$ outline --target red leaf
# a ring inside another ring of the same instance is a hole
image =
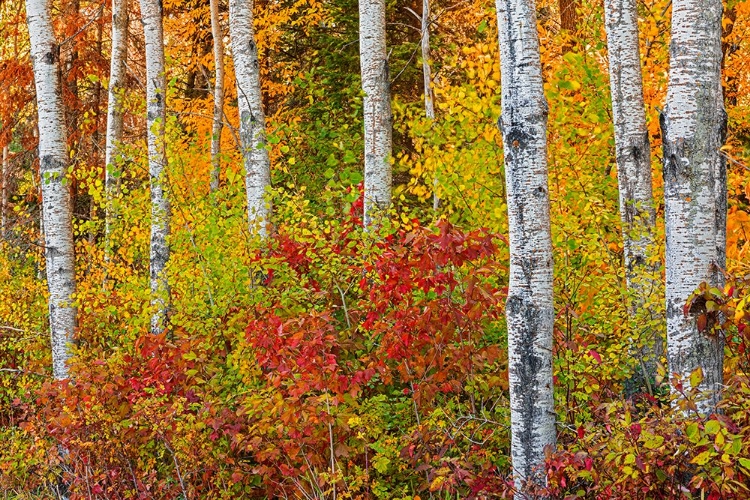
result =
[[[589,350],[588,354],[593,358],[594,358],[600,365],[602,361],[601,357],[598,352],[592,349],[590,350]]]

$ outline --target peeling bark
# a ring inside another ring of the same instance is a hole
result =
[[[723,7],[721,1],[675,0],[672,7],[672,31],[669,82],[665,109],[660,118],[663,138],[666,241],[666,293],[669,370],[681,376],[685,389],[690,389],[690,373],[699,368],[703,369],[703,379],[698,388],[704,397],[697,404],[699,413],[707,414],[714,411],[720,399],[723,380],[723,337],[699,332],[696,319],[702,311],[695,309],[685,314],[683,309],[689,296],[703,281],[714,287],[722,287],[724,282],[727,202],[726,166],[719,150],[725,142],[727,116],[724,108],[721,84],[721,23]]]
[[[511,454],[515,483],[521,498],[526,498],[523,488],[528,481],[543,486],[546,482],[543,465],[546,448],[555,446],[556,438],[552,370],[552,351],[554,315],[553,300],[553,261],[551,244],[546,135],[548,110],[543,87],[534,0],[496,0],[501,55],[502,113],[499,124],[503,135],[508,206],[510,252],[510,279],[506,311],[509,351],[509,373],[511,416]]]
[[[270,208],[265,198],[266,189],[270,184],[270,159],[266,144],[265,118],[263,113],[258,52],[253,25],[253,0],[229,0],[229,30],[238,91],[238,102],[240,117],[240,137],[246,174],[245,178],[248,212],[248,221],[251,234],[264,238],[268,235]]]
[[[369,226],[373,221],[373,212],[389,208],[391,201],[392,175],[390,160],[392,149],[392,123],[389,70],[386,49],[386,36],[385,21],[386,7],[385,0],[359,0],[359,27],[361,78],[364,95],[364,129],[365,181],[364,226]]]
[[[44,231],[46,272],[49,295],[49,316],[51,339],[53,374],[56,379],[66,379],[68,375],[69,346],[72,342],[76,321],[76,310],[71,301],[76,289],[74,264],[75,265],[70,191],[65,183],[68,166],[66,136],[59,67],[59,48],[54,35],[50,17],[50,2],[46,0],[27,0],[26,7],[36,91],[39,134],[39,154],[42,196],[42,224]]]

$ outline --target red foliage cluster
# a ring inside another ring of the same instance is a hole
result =
[[[372,462],[378,436],[367,433],[365,406],[379,404],[407,409],[401,428],[386,429],[382,443],[393,443],[394,459],[404,461],[426,489],[466,492],[472,496],[498,480],[493,458],[480,445],[472,445],[468,453],[454,452],[461,438],[410,420],[431,414],[450,398],[468,399],[465,386],[477,373],[502,372],[490,384],[503,393],[502,350],[489,334],[500,314],[500,291],[492,287],[494,242],[486,232],[462,233],[447,223],[439,223],[438,233],[419,227],[365,243],[354,216],[317,240],[299,241],[292,232],[280,231],[270,249],[257,258],[266,269],[265,285],[255,290],[265,299],[249,309],[249,322],[243,338],[210,331],[200,337],[177,328],[167,335],[142,337],[125,349],[74,360],[72,381],[45,384],[34,400],[16,403],[25,420],[21,427],[34,439],[30,455],[43,456],[26,486],[31,489],[50,486],[49,471],[65,470],[57,482],[68,485],[73,497],[140,498],[212,495],[221,490],[258,497],[314,487],[347,489],[359,498],[372,498],[369,482],[377,475]],[[288,295],[292,288],[312,296],[304,308],[290,306]],[[476,439],[491,436],[496,430],[486,426],[477,430]],[[330,269],[319,260],[321,253],[338,264]],[[65,469],[56,469],[61,462],[57,450],[64,450]]]

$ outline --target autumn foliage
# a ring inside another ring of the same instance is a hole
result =
[[[386,499],[511,498],[514,494],[510,456],[506,327],[503,312],[508,283],[507,206],[498,119],[500,74],[494,1],[433,2],[432,48],[436,120],[424,117],[418,23],[419,2],[389,3],[388,18],[394,136],[394,206],[375,230],[362,230],[362,97],[359,90],[356,1],[256,1],[256,22],[272,170],[272,233],[266,242],[254,240],[248,232],[237,131],[236,83],[228,54],[220,190],[209,194],[212,59],[208,1],[164,1],[168,59],[167,182],[173,205],[170,330],[159,336],[149,334],[149,181],[146,150],[142,27],[131,22],[124,136],[109,256],[104,250],[104,144],[110,4],[80,0],[75,10],[53,1],[63,72],[76,246],[78,324],[69,381],[52,381],[43,254],[39,225],[40,199],[33,80],[22,2],[0,2],[0,147],[8,145],[5,215],[0,255],[0,491],[9,498],[55,498],[54,490],[67,487],[73,499],[227,498]],[[657,379],[638,383],[639,331],[664,331],[663,289],[643,290],[644,316],[627,315],[633,297],[626,292],[601,4],[580,1],[577,32],[560,32],[557,1],[537,1],[545,90],[549,104],[549,185],[555,270],[555,348],[553,353],[558,446],[547,455],[547,498],[750,498],[750,107],[747,95],[750,0],[728,2],[724,19],[725,89],[730,133],[722,153],[728,159],[727,287],[700,287],[685,307],[702,307],[701,329],[725,338],[724,400],[717,415],[696,415],[694,394],[662,364]],[[657,108],[663,105],[668,61],[670,0],[639,2],[644,84],[656,201],[662,199],[661,146]],[[663,244],[651,249],[650,267],[662,284]],[[664,206],[657,201],[655,241],[663,241]],[[223,29],[228,21],[227,5],[220,2]],[[684,394],[677,408],[670,386]],[[441,199],[438,211],[431,209],[434,192]]]

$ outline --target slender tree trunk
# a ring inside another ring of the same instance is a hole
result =
[[[578,18],[577,10],[580,6],[580,0],[558,0],[558,5],[560,12],[560,28],[572,35],[577,30]]]
[[[611,95],[614,121],[620,209],[623,235],[626,284],[633,297],[629,310],[631,318],[641,323],[650,312],[643,310],[649,295],[659,288],[653,275],[654,270],[648,263],[648,249],[654,242],[653,228],[655,224],[655,215],[652,188],[650,146],[645,114],[637,21],[637,8],[635,0],[606,0],[604,4],[608,48]],[[657,363],[663,352],[663,339],[661,334],[647,327],[636,333],[638,348],[637,354],[642,362],[642,375],[646,382],[655,377]]]
[[[166,84],[161,0],[140,0],[145,39],[147,83],[146,87],[149,165],[151,189],[152,210],[150,252],[150,277],[152,297],[152,305],[155,311],[151,321],[151,329],[153,333],[161,333],[166,328],[169,308],[169,288],[166,267],[170,254],[168,239],[170,232],[170,204],[166,190],[166,174],[165,169],[167,165],[165,137],[166,103]]]
[[[253,25],[253,0],[229,0],[230,38],[238,91],[238,101],[240,117],[240,132],[246,176],[245,178],[250,232],[263,238],[267,236],[270,208],[265,198],[266,189],[270,184],[270,159],[266,144],[265,118],[263,111],[259,60]]]
[[[120,173],[117,160],[118,150],[122,141],[123,129],[123,113],[121,100],[126,84],[127,37],[129,21],[128,0],[113,0],[112,7],[112,41],[110,67],[110,75],[108,93],[108,112],[105,148],[105,190],[106,194],[105,233],[105,258],[109,260],[111,253],[111,228],[113,219],[117,216],[114,206],[116,197],[119,189]]]
[[[432,83],[430,61],[430,0],[423,0],[422,6],[421,29],[421,49],[423,73],[425,109],[426,117],[431,120],[435,119],[434,102],[434,95],[432,89]]]
[[[213,92],[214,96],[213,121],[211,149],[211,158],[212,168],[210,182],[210,187],[211,191],[215,191],[219,189],[220,175],[221,134],[223,126],[224,82],[224,54],[223,35],[220,24],[219,13],[219,0],[210,0],[211,18],[211,25],[213,41],[213,49],[215,65],[215,80]]]
[[[666,233],[666,293],[669,370],[681,376],[685,389],[691,389],[690,374],[698,368],[702,369],[703,378],[698,387],[705,398],[697,403],[699,412],[706,414],[714,411],[720,399],[723,380],[723,337],[698,329],[697,319],[705,310],[705,304],[697,303],[685,314],[684,307],[689,296],[703,281],[714,287],[722,287],[725,264],[727,195],[726,166],[718,150],[725,142],[727,116],[724,109],[721,82],[721,36],[722,2],[718,0],[674,0],[672,7],[672,31],[669,80],[665,110],[661,116],[664,154],[664,177]]]
[[[71,301],[76,288],[74,267],[75,263],[70,192],[65,184],[68,157],[67,153],[65,127],[59,72],[59,50],[51,24],[49,0],[27,0],[26,4],[31,53],[34,68],[39,130],[39,154],[42,194],[42,222],[44,227],[46,272],[48,285],[53,374],[56,379],[68,378],[69,345],[72,341],[76,321],[76,310]]]
[[[91,148],[90,157],[92,161],[98,163],[101,149],[100,138],[100,125],[102,82],[98,78],[94,85],[94,92],[92,106],[92,113],[94,121],[94,129],[91,135]],[[93,222],[98,219],[97,215],[98,204],[95,200],[95,196],[89,196],[89,219],[92,223],[90,224],[88,238],[89,242],[92,246],[96,243],[97,229]],[[96,22],[97,34],[97,53],[99,58],[103,58],[103,22]],[[105,177],[104,180],[106,186],[106,163],[104,173]]]
[[[556,440],[555,418],[553,398],[552,356],[554,313],[553,302],[553,261],[551,244],[546,137],[548,108],[543,89],[535,4],[533,0],[496,0],[501,55],[502,113],[500,121],[504,147],[510,241],[510,280],[506,309],[509,349],[509,371],[511,415],[511,453],[516,485],[524,499],[523,486],[527,480],[543,486],[546,482],[543,466],[545,448],[554,447]]]
[[[422,6],[421,29],[421,50],[423,71],[424,89],[425,111],[427,119],[431,120],[435,120],[434,101],[434,93],[432,89],[432,82],[430,62],[430,0],[423,0]],[[433,210],[438,211],[440,200],[437,192],[438,184],[437,172],[433,178]]]
[[[386,50],[386,31],[385,27],[386,11],[386,0],[359,0],[360,46],[361,79],[364,93],[364,125],[365,185],[364,226],[369,226],[373,219],[373,211],[387,208],[391,202],[392,177],[390,161],[392,150],[392,122],[388,62]]]
[[[2,190],[0,198],[0,208],[1,212],[0,229],[0,234],[3,240],[7,238],[7,216],[6,212],[7,208],[7,192],[8,173],[9,169],[8,164],[8,147],[7,145],[2,148]]]

